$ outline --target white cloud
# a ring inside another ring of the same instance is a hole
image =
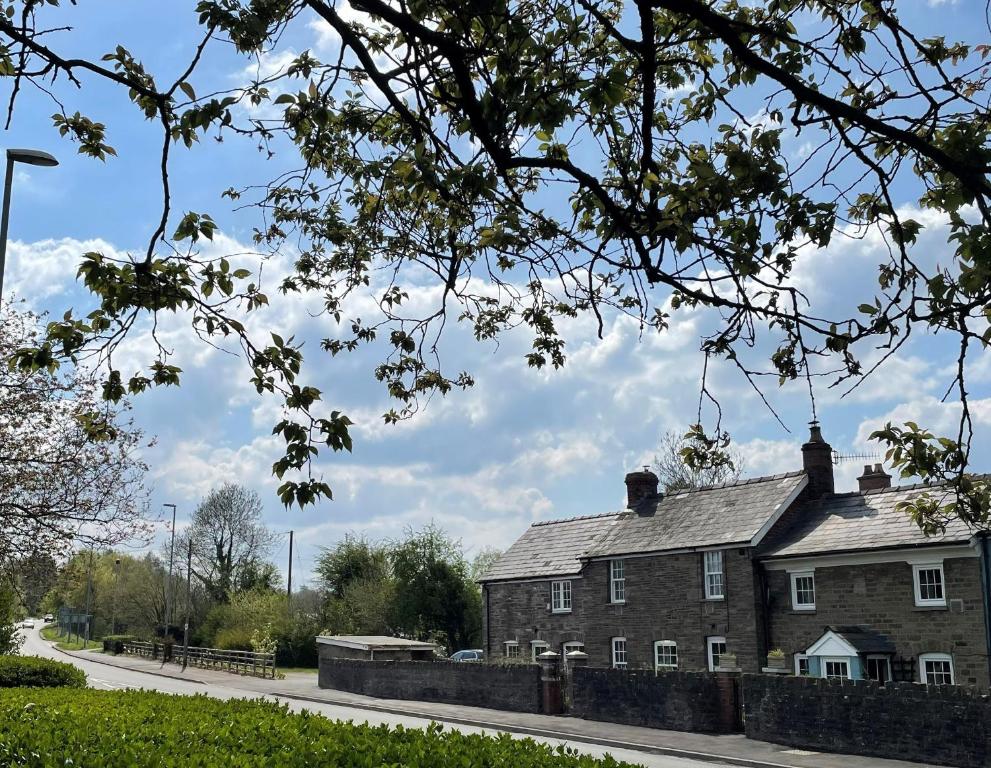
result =
[[[127,258],[125,254],[102,239],[79,240],[72,238],[59,238],[26,243],[14,240],[8,244],[5,275],[5,291],[26,299],[33,306],[40,306],[45,300],[67,292],[75,284],[77,270],[86,252],[99,252],[113,259]]]

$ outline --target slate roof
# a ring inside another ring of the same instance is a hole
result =
[[[839,626],[837,627],[826,627],[827,631],[832,631],[839,635],[860,653],[871,653],[894,654],[896,649],[887,636],[865,626]]]
[[[791,525],[767,541],[761,551],[761,557],[788,557],[828,553],[945,544],[967,541],[974,533],[960,520],[951,521],[943,534],[930,537],[925,536],[907,513],[897,510],[896,505],[928,492],[938,497],[945,492],[942,487],[917,485],[833,495],[804,504]]]
[[[807,482],[805,472],[793,472],[665,495],[646,500],[640,504],[653,505],[652,514],[644,514],[645,508],[620,513],[615,523],[606,530],[589,552],[588,557],[601,557],[730,544],[750,543],[762,528],[786,502],[794,498]]]
[[[536,522],[502,555],[478,581],[483,582],[516,579],[579,575],[582,565],[579,559],[592,546],[593,542],[613,525],[618,517],[617,513],[577,517],[563,520]]]

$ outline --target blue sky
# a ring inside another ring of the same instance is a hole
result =
[[[641,339],[629,318],[609,317],[601,341],[588,319],[568,326],[568,365],[560,372],[527,369],[528,339],[510,333],[499,346],[478,344],[460,328],[448,333],[443,350],[446,369],[472,371],[476,387],[431,401],[412,421],[387,428],[380,415],[393,406],[371,373],[379,359],[375,346],[331,360],[317,350],[315,340],[336,333],[331,321],[314,315],[319,301],[289,302],[273,298],[273,305],[255,323],[307,341],[309,375],[328,403],[356,421],[354,454],[322,456],[319,469],[335,489],[335,500],[301,511],[282,508],[269,470],[280,446],[269,434],[278,416],[278,403],[255,396],[242,360],[199,343],[182,317],[164,322],[164,333],[186,373],[182,389],[151,392],[135,400],[135,418],[158,443],[147,451],[155,510],[174,501],[183,519],[211,486],[229,479],[258,489],[273,529],[297,531],[297,572],[306,576],[318,547],[331,545],[349,530],[384,539],[433,520],[462,539],[470,554],[485,546],[507,547],[532,520],[602,512],[623,506],[625,472],[650,462],[659,434],[694,422],[702,360],[697,339],[713,319],[700,311],[677,313],[667,334]],[[51,150],[62,162],[57,169],[17,170],[6,286],[34,307],[60,314],[68,307],[84,310],[91,302],[73,279],[79,256],[86,251],[142,252],[160,213],[158,135],[117,90],[89,78],[83,95],[61,89],[66,105],[108,125],[108,141],[120,155],[104,164],[79,155],[51,126],[52,103],[35,90],[21,93],[15,120],[2,143]],[[956,406],[938,402],[950,380],[955,351],[941,338],[918,338],[855,393],[842,400],[836,391],[816,392],[826,438],[842,453],[864,451],[869,432],[884,421],[914,419],[937,428],[952,429]],[[121,41],[162,81],[174,77],[187,60],[198,38],[193,3],[100,2],[48,11],[53,25],[71,24],[75,31],[51,39],[63,55],[99,56]],[[174,211],[209,211],[223,230],[210,253],[246,252],[256,214],[235,211],[219,194],[226,189],[265,181],[279,173],[284,156],[269,160],[252,143],[232,139],[173,152]],[[709,383],[724,405],[724,424],[745,456],[747,476],[797,469],[810,411],[804,388],[771,389],[770,397],[789,431],[783,429],[734,370],[715,366]],[[883,245],[876,237],[837,241],[827,252],[805,254],[795,275],[824,313],[872,298]],[[244,82],[245,67],[267,67],[309,47],[326,61],[338,43],[325,27],[302,23],[289,30],[277,52],[254,64],[218,47],[192,82],[200,94]],[[986,29],[980,4],[907,0],[902,12],[916,29],[963,38]],[[991,361],[978,351],[970,374],[978,432],[975,465],[986,470],[991,463],[985,435],[991,423]],[[931,261],[943,260],[947,251],[940,220],[918,213],[927,226],[916,251]],[[123,368],[147,362],[139,333],[124,352]],[[838,466],[840,490],[853,489],[860,466],[855,462]],[[265,266],[271,274],[287,267],[288,253]],[[431,300],[425,287],[411,296],[413,303]],[[792,136],[788,150],[800,155],[803,142]]]

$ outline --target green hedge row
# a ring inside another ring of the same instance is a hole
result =
[[[33,656],[0,656],[0,688],[33,687],[59,687],[86,688],[86,677],[83,672],[70,664]]]
[[[601,760],[528,740],[447,731],[435,725],[423,730],[345,723],[306,713],[292,714],[283,705],[257,700],[216,700],[204,696],[184,697],[144,691],[48,690],[21,690],[0,691],[0,765],[42,768],[71,765],[77,768],[212,768],[231,766],[238,768],[376,768],[395,765],[407,768],[621,768],[626,765],[607,757]]]
[[[120,634],[118,635],[106,635],[102,637],[103,651],[118,654],[123,653],[123,647],[125,643],[141,640],[137,636],[126,634]]]

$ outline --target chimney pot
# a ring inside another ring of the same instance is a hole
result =
[[[644,467],[644,470],[628,473],[625,478],[625,483],[627,488],[628,508],[635,509],[644,514],[650,514],[653,510],[652,505],[640,504],[643,500],[656,497],[658,493],[659,480],[656,474]]]
[[[881,464],[877,463],[872,467],[869,465],[865,466],[864,474],[858,478],[859,489],[862,493],[867,491],[887,488],[891,488],[891,476],[885,472]]]

